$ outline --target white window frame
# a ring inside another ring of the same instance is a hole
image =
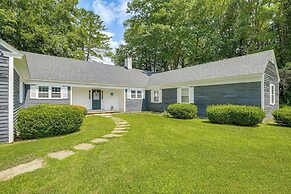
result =
[[[50,98],[53,99],[62,99],[62,88],[61,87],[53,86],[51,87],[50,88]],[[53,88],[59,88],[60,91],[58,92],[53,92]],[[61,96],[59,97],[53,97],[53,94],[58,94]]]
[[[61,97],[63,96],[62,91],[62,87],[60,86],[54,86],[42,85],[38,85],[37,88],[37,98],[35,99],[50,99],[54,100],[63,99],[68,99],[66,98]],[[40,87],[48,87],[48,92],[40,92]],[[40,94],[41,93],[48,93],[48,97],[40,97],[39,93]],[[52,94],[54,93],[59,93],[60,95],[60,97],[53,97]],[[52,88],[59,88],[60,90],[60,92],[55,92],[51,91],[54,89]]]
[[[181,87],[181,91],[180,95],[182,95],[180,97],[182,105],[183,104],[189,104],[190,102],[190,87],[183,87],[182,89]],[[188,91],[188,102],[183,102],[183,97],[182,99],[183,95],[183,89],[187,89]]]
[[[38,99],[49,99],[50,97],[50,87],[49,86],[38,86],[38,91],[37,95]],[[40,88],[43,87],[44,87],[48,89],[48,91],[46,92],[40,91]],[[47,94],[48,97],[40,97],[40,94]]]
[[[144,99],[144,91],[143,90],[135,89],[130,89],[129,91],[128,89],[129,95],[129,99]],[[138,92],[142,93],[141,94],[140,97],[138,97]],[[131,95],[134,94],[134,96]]]
[[[275,105],[276,103],[276,88],[274,84],[270,84],[270,103],[271,105]]]
[[[155,103],[159,103],[160,101],[160,94],[159,90],[153,90],[153,102]],[[156,96],[156,94],[157,94],[157,95]]]

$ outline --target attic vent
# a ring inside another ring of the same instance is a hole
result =
[[[132,70],[132,58],[131,57],[127,57],[129,58],[125,59],[125,68],[130,70],[131,68]]]

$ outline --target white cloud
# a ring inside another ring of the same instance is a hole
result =
[[[93,8],[94,12],[100,16],[103,21],[107,24],[109,24],[116,19],[116,14],[114,10],[115,8],[115,4],[113,3],[109,3],[109,4],[102,0],[94,0],[93,3]]]
[[[108,3],[104,0],[94,0],[93,3],[93,9],[96,14],[100,15],[101,19],[106,23],[104,24],[109,24],[115,21],[117,21],[122,24],[129,16],[130,15],[126,13],[128,1],[129,2],[132,0],[119,0],[118,3],[112,3],[114,2]]]

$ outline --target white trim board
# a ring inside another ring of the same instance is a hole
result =
[[[9,83],[8,100],[8,120],[9,138],[8,142],[11,143],[14,141],[14,123],[13,119],[14,115],[14,68],[13,57],[9,57]]]

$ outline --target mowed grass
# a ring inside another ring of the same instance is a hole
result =
[[[291,128],[263,124],[258,127],[241,127],[229,125],[216,125],[202,119],[180,120],[165,118],[158,114],[141,113],[139,114],[121,114],[116,116],[127,120],[131,125],[130,131],[123,137],[114,139],[107,143],[98,145],[93,150],[87,151],[79,151],[74,155],[61,161],[45,158],[47,164],[45,168],[16,177],[10,181],[0,182],[1,192],[6,193],[289,193],[291,189]],[[0,158],[2,168],[9,165],[9,159],[13,163],[17,163],[28,155],[33,156],[44,156],[50,146],[57,150],[64,144],[67,149],[72,147],[72,143],[77,143],[74,134],[64,137],[60,142],[54,138],[41,139],[35,142],[26,142],[5,146],[0,146]],[[109,128],[114,127],[109,119],[92,117],[87,118],[82,129],[95,137],[90,138],[86,135],[81,142],[100,136]],[[96,127],[93,133],[90,128],[85,124],[90,121]],[[20,148],[26,145],[26,149]],[[104,127],[99,130],[98,126]],[[72,142],[67,145],[66,141]],[[4,166],[1,162],[6,161]],[[34,154],[39,149],[38,154]]]

